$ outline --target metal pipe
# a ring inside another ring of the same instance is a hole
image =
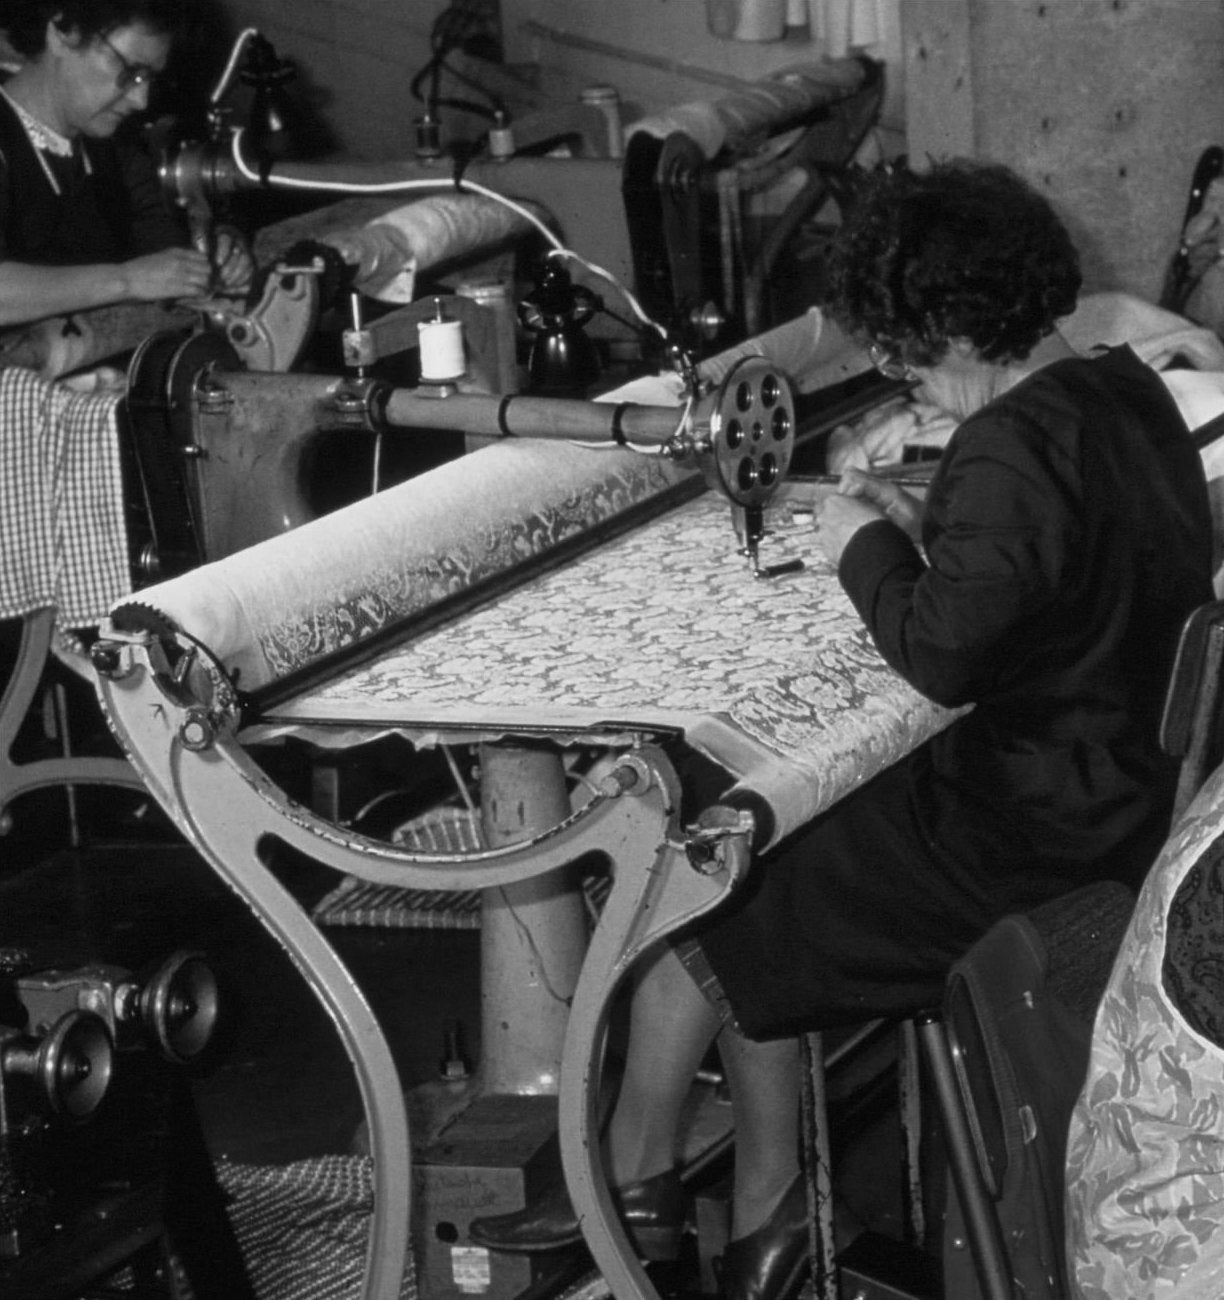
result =
[[[916,1019],[917,1033],[924,1050],[935,1088],[944,1125],[950,1167],[983,1297],[987,1300],[1012,1300],[1015,1294],[1002,1232],[994,1206],[981,1175],[976,1149],[963,1106],[954,1063],[942,1019],[936,1011],[921,1013]]]
[[[594,402],[577,399],[537,397],[526,395],[492,396],[469,394],[424,397],[417,389],[395,388],[389,394],[385,409],[386,424],[395,427],[446,429],[484,435],[607,441],[660,446],[672,439],[681,425],[683,408]]]

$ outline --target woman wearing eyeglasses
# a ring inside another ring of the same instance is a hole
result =
[[[214,260],[186,245],[184,230],[165,205],[151,158],[136,144],[116,137],[124,122],[147,108],[151,85],[166,66],[183,9],[182,0],[4,0],[0,26],[20,63],[0,87],[0,327],[113,304],[199,297],[214,289],[239,291],[250,281],[251,260],[239,240],[222,232]]]
[[[907,374],[959,421],[922,504],[895,484],[850,472],[819,510],[817,538],[887,662],[920,691],[945,706],[974,706],[938,735],[769,853],[720,915],[649,963],[635,987],[625,1074],[603,1141],[617,1204],[643,1255],[660,1257],[675,1249],[685,1206],[673,1164],[680,1107],[709,1046],[716,1038],[734,1097],[736,1132],[732,1238],[721,1264],[725,1300],[777,1300],[789,1294],[806,1260],[806,1202],[799,1174],[797,1032],[905,1015],[940,1002],[948,968],[998,919],[1105,876],[1140,882],[1168,831],[1177,769],[1158,744],[1158,722],[1178,632],[1190,611],[1211,598],[1211,520],[1200,458],[1161,379],[1124,347],[1081,360],[1060,340],[1056,322],[1073,309],[1081,278],[1072,241],[1045,199],[1004,168],[948,162],[918,174],[899,168],[867,176],[834,245],[829,310],[893,375]],[[473,1241],[521,1253],[553,1248],[579,1237],[569,1201],[562,1194],[519,1213],[472,1223]]]

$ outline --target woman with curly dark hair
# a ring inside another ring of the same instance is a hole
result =
[[[122,138],[122,125],[147,108],[151,85],[165,69],[184,9],[183,0],[4,0],[0,27],[19,62],[0,86],[0,327],[127,301],[151,301],[202,296],[216,279],[227,290],[245,287],[252,269],[242,244],[227,232],[219,241],[214,268],[207,255],[188,247],[184,229],[165,204],[152,160],[136,141]]]
[[[734,1096],[737,1134],[732,1239],[722,1261],[722,1295],[737,1300],[775,1300],[789,1291],[806,1259],[806,1203],[797,1160],[797,1032],[908,1014],[940,1001],[947,970],[997,919],[1107,876],[1139,883],[1168,831],[1177,769],[1158,744],[1158,722],[1178,632],[1191,609],[1211,598],[1211,522],[1200,458],[1162,381],[1126,347],[1080,359],[1062,342],[1055,323],[1073,308],[1081,277],[1072,241],[1046,200],[1003,167],[954,162],[918,174],[899,167],[866,177],[831,253],[829,310],[888,374],[912,376],[959,421],[922,503],[891,482],[850,470],[819,510],[817,537],[885,660],[938,704],[973,707],[918,750],[853,793],[766,856],[721,914],[654,960],[636,987],[626,1072],[606,1136],[607,1162],[623,1214],[643,1253],[672,1248],[683,1207],[672,1161],[680,1102],[716,1034]],[[563,1198],[471,1227],[474,1241],[519,1251],[556,1246],[577,1229]]]

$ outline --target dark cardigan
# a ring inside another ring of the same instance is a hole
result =
[[[13,107],[0,95],[0,259],[44,265],[83,265],[115,262],[185,243],[184,231],[163,199],[153,160],[137,143],[115,140],[76,140],[71,158],[43,154],[61,191],[56,194]]]

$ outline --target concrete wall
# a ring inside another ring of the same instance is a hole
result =
[[[958,154],[988,157],[1014,166],[1047,193],[1071,226],[1083,256],[1088,288],[1122,288],[1154,300],[1178,240],[1195,163],[1206,146],[1224,141],[1224,6],[1211,0],[901,0],[909,148],[914,158]]]
[[[421,106],[410,94],[411,79],[430,57],[429,34],[434,20],[447,0],[276,0],[215,0],[231,35],[250,25],[271,41],[279,55],[292,61],[299,71],[294,91],[303,95],[328,128],[338,150],[349,157],[370,160],[410,157],[415,143],[413,123],[421,115]]]
[[[690,100],[715,98],[793,64],[818,62],[826,55],[826,47],[814,34],[810,23],[788,27],[782,40],[762,43],[724,39],[711,34],[705,4],[696,0],[501,0],[507,58],[563,72],[576,94],[583,84],[603,82],[617,86],[630,118]],[[875,5],[882,39],[867,50],[875,57],[891,61],[896,77],[901,73],[898,0],[886,0]],[[903,130],[901,86],[893,78],[884,117],[896,132]]]

